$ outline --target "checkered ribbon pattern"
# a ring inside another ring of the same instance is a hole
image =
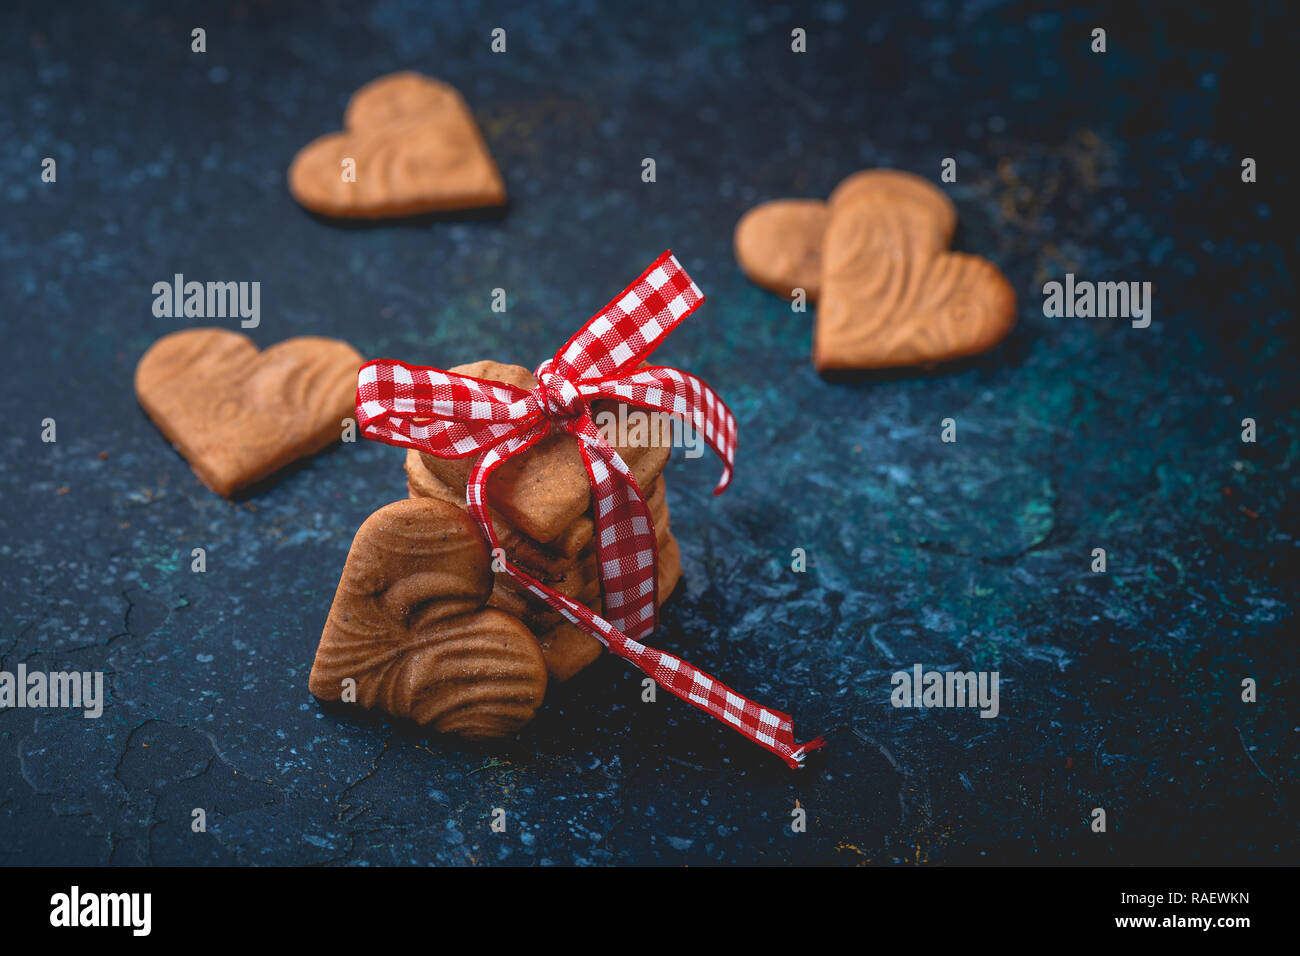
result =
[[[707,384],[690,374],[664,366],[637,367],[705,298],[668,250],[619,295],[581,327],[557,353],[536,369],[537,387],[530,390],[437,369],[384,360],[370,361],[359,370],[357,398],[358,421],[366,437],[395,446],[414,448],[445,459],[479,455],[467,486],[467,505],[493,549],[500,548],[489,514],[486,487],[493,470],[558,429],[577,438],[591,484],[605,618],[504,561],[504,570],[530,592],[680,698],[724,722],[797,768],[808,752],[825,744],[822,738],[799,745],[794,739],[791,717],[749,700],[680,658],[641,643],[657,628],[658,556],[652,518],[631,470],[594,425],[589,402],[607,398],[670,415],[691,424],[725,465],[714,494],[722,493],[731,481],[736,443],[736,423],[729,409]]]

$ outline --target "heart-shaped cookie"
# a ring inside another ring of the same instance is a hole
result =
[[[565,538],[582,548],[591,538],[595,525],[578,523],[591,507],[591,482],[576,438],[555,430],[524,453],[505,462],[492,474],[487,484],[487,502],[513,526],[539,543],[555,546]],[[628,430],[628,444],[613,444],[643,490],[649,487],[670,458],[673,434],[670,420],[665,415],[648,426],[643,441]],[[449,371],[532,390],[538,382],[524,367],[488,361],[454,367]],[[422,452],[422,460],[428,470],[462,496],[475,463],[473,456],[457,459],[442,459]],[[617,413],[618,403],[601,399],[592,403],[592,415],[598,420],[603,413]],[[582,528],[582,534],[574,538],[575,529]]]
[[[1016,293],[997,267],[981,257],[946,251],[956,225],[956,212],[947,197],[929,182],[910,174],[888,170],[869,170],[848,177],[830,197],[830,220],[824,237],[822,281],[814,335],[813,362],[817,370],[872,369],[933,363],[968,356],[991,348],[1009,332],[1015,320]]]
[[[413,72],[400,72],[372,80],[353,95],[344,115],[345,131],[322,136],[299,151],[288,170],[289,189],[298,203],[315,212],[336,218],[381,219],[504,204],[506,196],[503,182],[475,121],[459,92],[449,85]]]
[[[489,513],[500,544],[522,568],[537,576],[549,579],[561,575],[590,543],[595,529],[589,518],[585,528],[570,528],[550,545],[543,545],[517,530],[496,510],[490,508]],[[465,490],[455,488],[434,475],[424,463],[425,455],[416,449],[409,449],[404,464],[410,497],[429,497],[450,502],[463,509],[467,508]]]
[[[529,629],[513,615],[484,607],[492,592],[493,578],[486,541],[470,516],[453,505],[433,499],[415,498],[391,503],[372,514],[356,533],[322,634],[309,680],[310,693],[323,700],[347,700],[469,738],[497,737],[513,733],[530,720],[544,699],[548,674],[542,651]]]
[[[808,302],[815,302],[819,296],[823,237],[829,217],[829,205],[824,201],[790,199],[765,202],[748,211],[737,224],[734,235],[734,251],[738,263],[749,278],[758,285],[788,298],[793,297],[795,288],[803,288]]]
[[[295,460],[313,453],[341,438],[343,420],[354,415],[357,372],[364,359],[350,344],[328,338],[304,337],[289,339],[260,352],[247,336],[217,327],[174,332],[158,340],[141,358],[134,373],[137,398],[151,419],[184,456],[205,485],[224,497],[261,480]]]

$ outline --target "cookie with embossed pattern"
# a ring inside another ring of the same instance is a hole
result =
[[[363,357],[347,343],[323,337],[290,338],[261,352],[246,335],[215,327],[174,332],[158,340],[141,358],[135,372],[135,390],[142,407],[210,489],[227,497],[273,474],[295,460],[317,452],[341,437],[343,419],[355,416],[356,379]]]
[[[290,191],[298,202],[314,212],[335,218],[388,219],[434,212],[504,205],[506,197],[504,184],[473,117],[459,91],[447,84],[410,71],[373,79],[354,94],[344,115],[344,131],[323,135],[299,151],[287,172]]]
[[[511,614],[485,607],[494,584],[487,545],[471,516],[449,503],[416,497],[391,503],[372,514],[356,533],[321,638],[309,680],[309,690],[321,700],[352,702],[468,738],[489,738],[512,734],[528,722],[542,703],[547,685],[546,661],[530,629]]]
[[[850,176],[831,194],[829,220],[823,243],[822,281],[814,334],[813,363],[819,371],[926,365],[969,356],[992,348],[1011,331],[1016,315],[1016,295],[997,266],[978,256],[947,251],[957,220],[952,202],[936,187],[920,177],[893,170],[867,170]]]

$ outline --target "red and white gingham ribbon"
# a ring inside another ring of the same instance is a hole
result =
[[[592,486],[600,574],[606,619],[505,562],[505,571],[543,601],[680,698],[728,724],[797,768],[807,753],[825,744],[822,738],[798,745],[788,716],[752,702],[681,659],[641,643],[657,626],[657,545],[651,516],[631,470],[595,427],[588,403],[601,397],[667,413],[692,424],[725,465],[715,495],[731,482],[737,429],[731,411],[704,381],[674,368],[638,366],[705,298],[667,250],[633,283],[591,319],[551,358],[536,369],[537,387],[528,391],[506,384],[390,360],[371,361],[360,369],[357,396],[358,421],[366,437],[393,445],[416,448],[443,459],[480,455],[467,486],[467,506],[494,549],[500,547],[488,513],[486,485],[495,468],[559,428],[577,438]]]

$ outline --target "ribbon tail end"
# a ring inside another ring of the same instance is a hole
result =
[[[812,740],[798,746],[787,759],[789,766],[794,769],[799,769],[804,766],[803,762],[806,755],[811,752],[827,745],[828,741],[822,736],[818,736]]]

